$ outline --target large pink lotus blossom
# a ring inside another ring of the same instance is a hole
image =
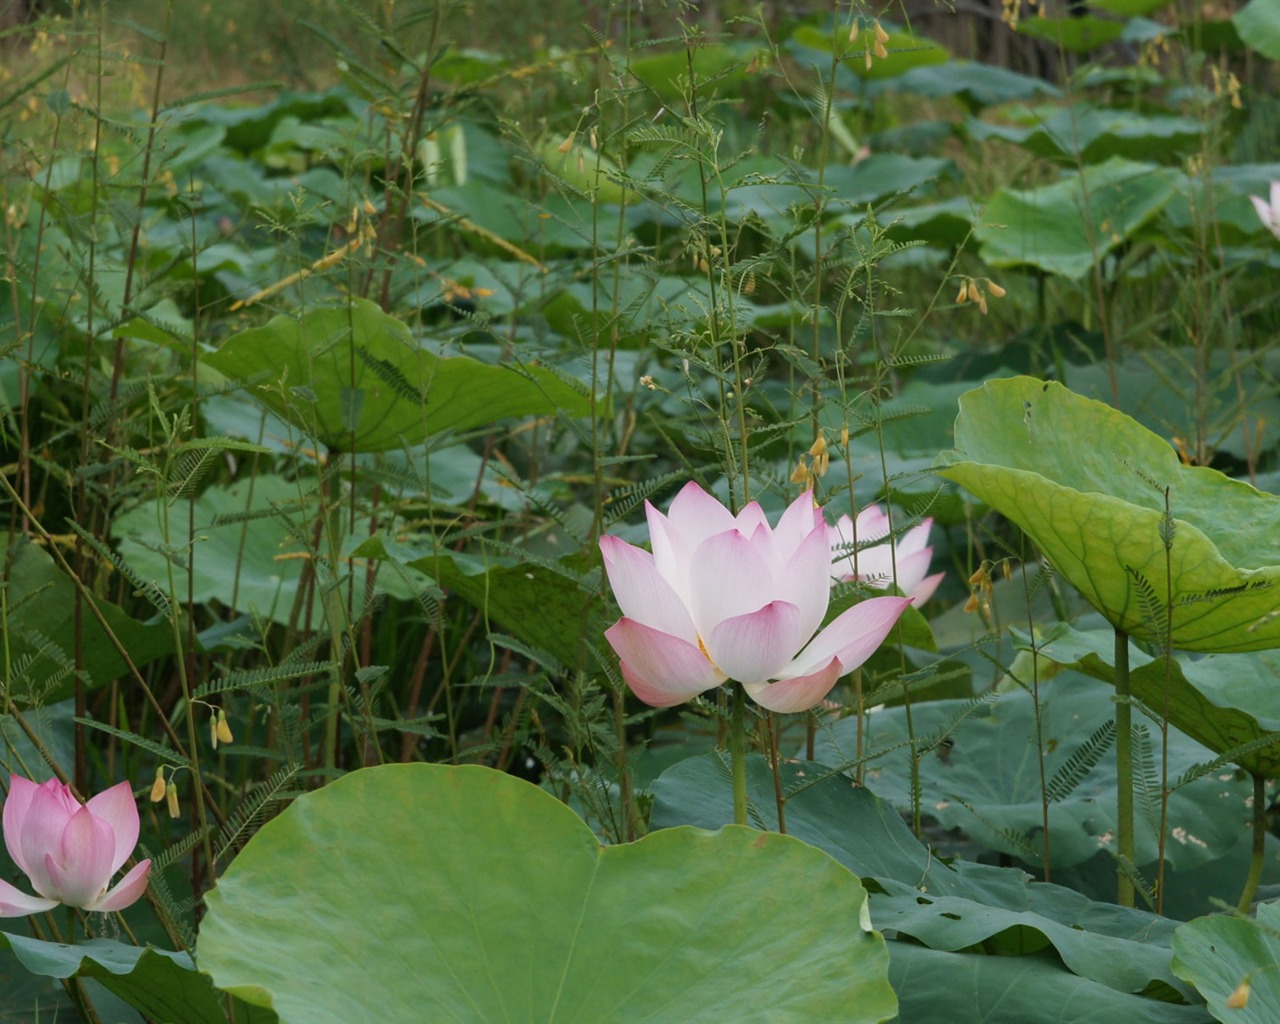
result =
[[[646,502],[652,554],[611,535],[600,538],[606,573],[624,616],[604,634],[620,658],[624,680],[642,701],[658,708],[679,704],[730,679],[739,681],[756,703],[770,710],[786,712],[811,709],[827,695],[840,676],[859,666],[877,649],[910,600],[891,596],[866,600],[845,611],[815,635],[826,614],[830,598],[832,557],[827,525],[810,491],[798,497],[772,529],[758,504],[751,502],[736,516],[692,481],[675,497],[666,516]]]
[[[888,538],[890,531],[890,518],[879,505],[869,505],[860,512],[855,523],[848,514],[840,517],[836,525],[828,528],[832,549],[836,556],[834,574],[841,580],[859,580],[876,589],[887,589],[896,582],[899,588],[918,608],[933,595],[946,573],[928,575],[933,549],[927,544],[933,519],[926,518],[895,541],[891,540],[865,547],[867,543]],[[856,543],[856,572],[853,564]]]
[[[114,888],[107,889],[111,879],[134,850],[139,836],[139,815],[128,783],[124,781],[80,804],[66,785],[53,778],[39,785],[17,775],[11,777],[8,797],[4,803],[2,820],[5,843],[12,859],[27,876],[38,896],[31,896],[0,879],[0,917],[14,917],[49,910],[61,903],[91,911],[118,911],[134,903],[146,889],[151,860],[140,861]]]
[[[1258,196],[1250,196],[1251,201],[1264,226],[1280,239],[1280,181],[1273,181],[1270,188],[1269,202]]]

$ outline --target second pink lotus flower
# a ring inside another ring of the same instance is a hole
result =
[[[928,574],[933,551],[928,542],[932,519],[927,517],[896,540],[889,540],[890,518],[879,505],[869,505],[858,514],[856,522],[848,515],[841,516],[835,526],[829,527],[832,548],[836,558],[836,575],[843,580],[858,580],[875,589],[887,589],[894,584],[919,607],[934,594],[946,573]]]
[[[878,648],[911,599],[881,596],[860,602],[819,630],[829,606],[833,552],[827,522],[808,491],[793,502],[773,528],[754,501],[736,515],[692,481],[674,499],[666,516],[646,502],[652,554],[611,535],[600,539],[605,569],[623,616],[604,634],[620,658],[624,680],[642,701],[659,708],[679,704],[730,679],[738,680],[757,704],[778,712],[804,711],[822,701],[841,676],[859,666]]]

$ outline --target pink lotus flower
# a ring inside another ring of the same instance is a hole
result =
[[[1280,180],[1271,183],[1269,203],[1258,196],[1249,196],[1264,226],[1280,239]]]
[[[54,778],[39,785],[17,775],[12,776],[2,815],[4,838],[10,857],[27,876],[39,896],[31,896],[0,879],[0,917],[14,917],[49,910],[61,903],[91,911],[118,911],[134,903],[146,888],[151,862],[147,859],[134,866],[114,888],[108,889],[109,882],[135,848],[139,833],[139,816],[128,782],[122,782],[80,805],[67,786]]]
[[[635,694],[648,705],[663,707],[679,704],[730,679],[738,680],[755,702],[772,711],[808,710],[823,699],[841,676],[862,664],[877,649],[910,600],[891,596],[866,600],[845,611],[815,635],[828,609],[831,584],[831,550],[826,521],[808,491],[791,504],[773,529],[756,503],[749,503],[736,517],[692,481],[676,496],[666,517],[646,502],[652,554],[610,535],[600,538],[606,573],[624,616],[604,634],[620,658],[623,677]]]
[[[933,595],[946,573],[927,575],[933,551],[928,542],[932,519],[926,518],[895,541],[890,540],[867,547],[861,545],[890,536],[890,521],[888,515],[877,505],[871,505],[860,511],[855,524],[849,515],[842,515],[836,525],[828,528],[832,549],[836,553],[835,574],[842,580],[859,580],[876,589],[887,589],[895,583],[895,562],[897,587],[919,607]],[[857,566],[856,573],[854,567],[854,551],[855,537]]]

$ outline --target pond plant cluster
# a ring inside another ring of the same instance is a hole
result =
[[[176,96],[184,4],[141,4],[136,22],[89,5],[9,32],[0,77],[0,506],[3,510],[0,1018],[193,1024],[345,1021],[703,1021],[1168,1024],[1280,1022],[1280,851],[1269,812],[1280,767],[1280,316],[1280,3],[1113,0],[993,4],[999,30],[1058,56],[1055,81],[956,56],[911,27],[911,4],[843,2],[790,13],[634,4],[587,4],[571,29],[475,47],[473,4],[315,1],[295,19],[329,84],[315,90],[257,82]]]

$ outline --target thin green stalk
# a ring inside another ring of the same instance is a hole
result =
[[[1252,773],[1253,788],[1252,807],[1252,850],[1249,873],[1237,906],[1238,911],[1242,914],[1247,914],[1258,889],[1264,867],[1267,830],[1266,813],[1267,809],[1265,777]]]
[[[730,744],[733,784],[734,818],[735,824],[747,825],[747,794],[745,764],[745,692],[740,682],[734,682],[732,686],[733,690],[733,702],[730,732]]]
[[[779,754],[779,734],[781,730],[780,718],[778,714],[771,711],[768,718],[771,760],[775,789],[775,797],[778,820],[778,833],[786,834],[785,804],[786,800],[782,783],[780,771],[781,760]]]
[[[1133,907],[1135,896],[1134,885],[1126,869],[1135,865],[1133,765],[1132,736],[1132,707],[1130,702],[1129,639],[1125,631],[1115,628],[1115,687],[1117,696],[1116,713],[1117,817],[1117,844],[1120,861],[1117,871],[1117,902],[1124,907]]]

